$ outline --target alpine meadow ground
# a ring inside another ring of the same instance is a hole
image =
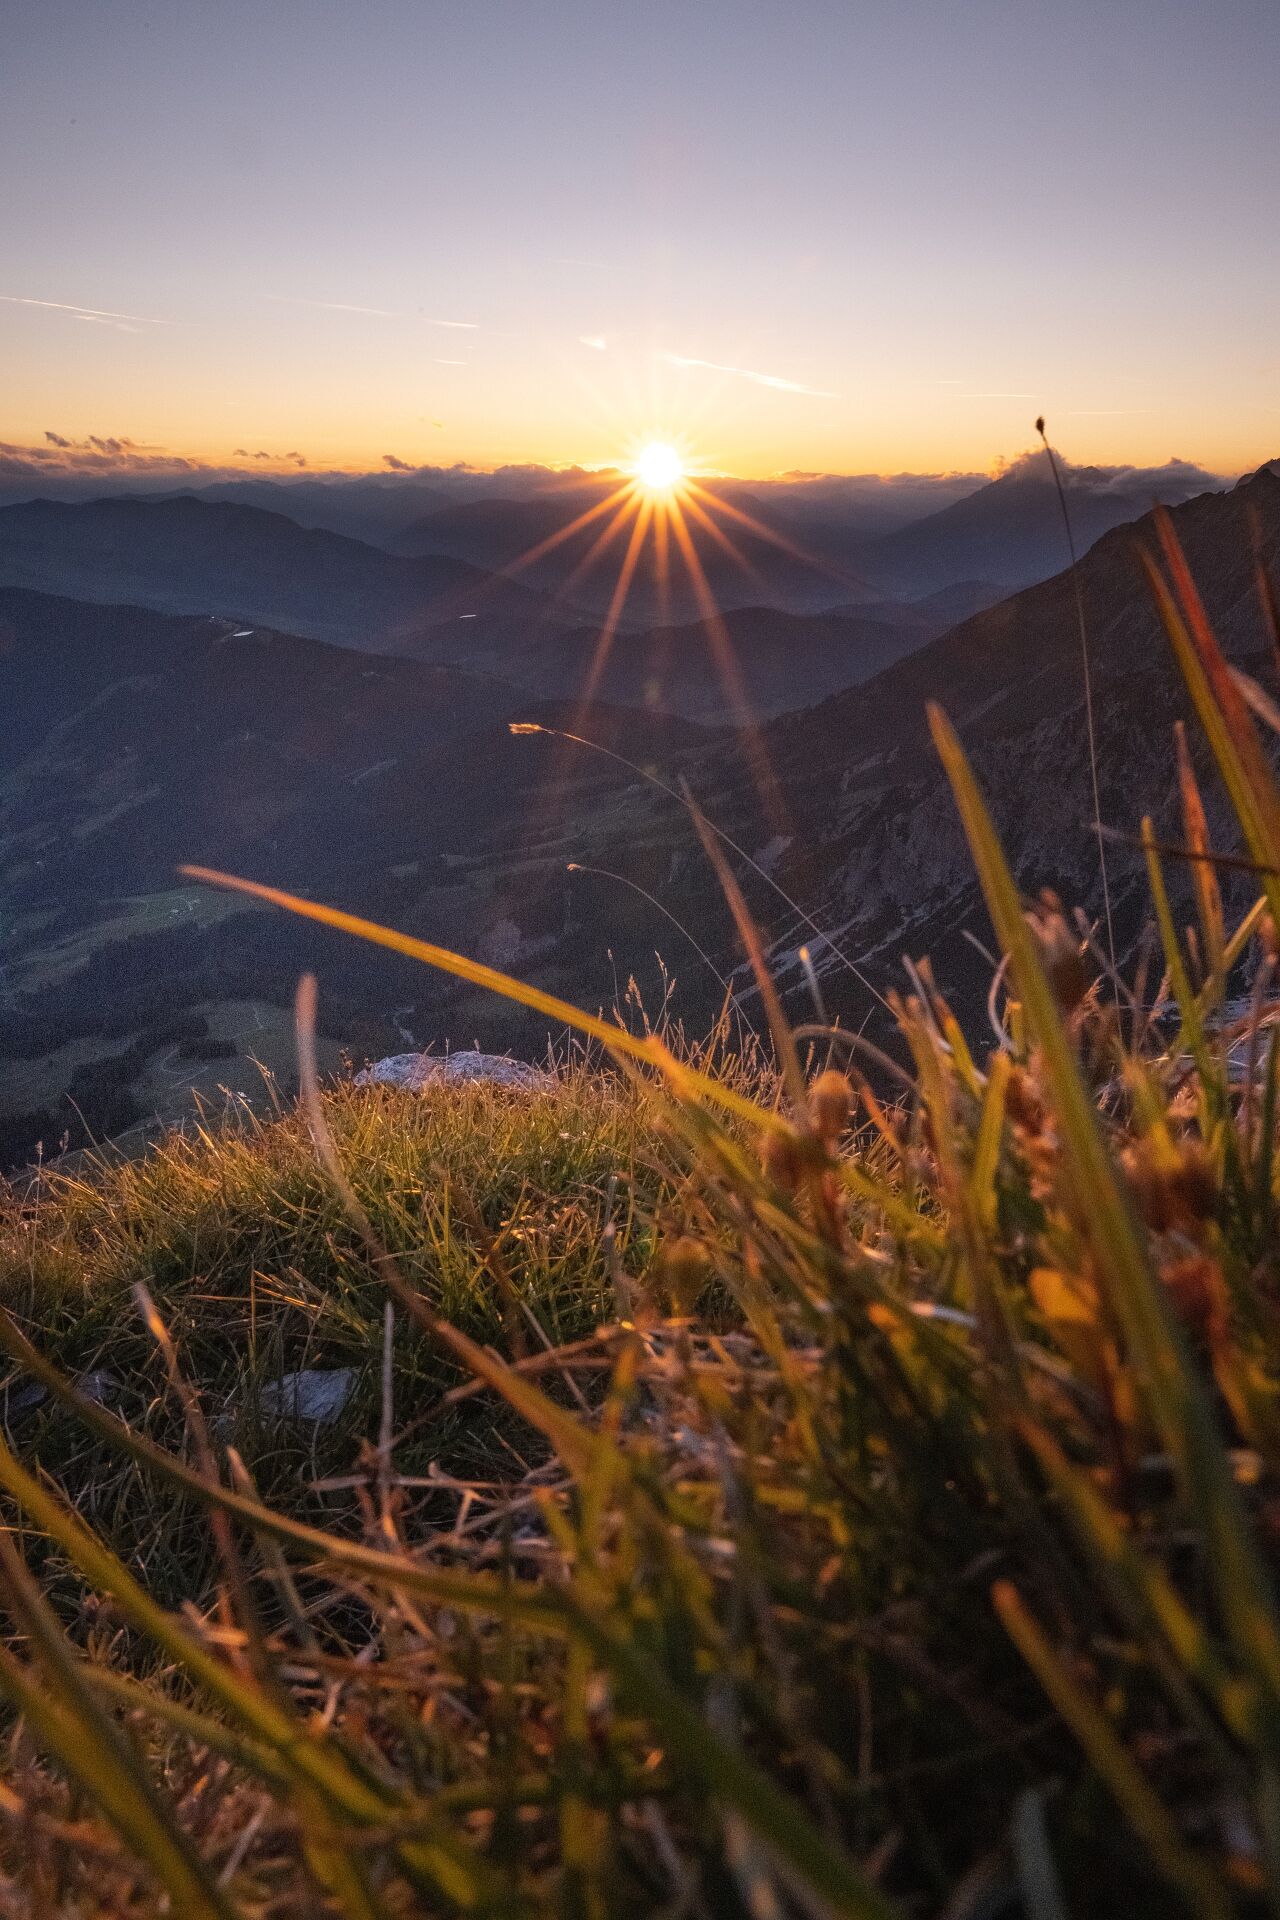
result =
[[[1185,834],[1172,850],[1142,829],[1161,964],[1136,989],[1057,899],[1020,896],[957,738],[941,712],[930,716],[1002,954],[985,1043],[962,1030],[924,963],[895,1007],[905,1071],[843,1031],[790,1033],[756,954],[769,1047],[623,1031],[453,954],[279,894],[266,897],[521,999],[585,1040],[543,1095],[484,1087],[421,1098],[316,1084],[308,1059],[313,990],[299,994],[303,1098],[297,1111],[175,1134],[140,1161],[29,1182],[7,1202],[0,1239],[9,1406],[0,1449],[3,1744],[0,1911],[23,1915],[396,1916],[939,1916],[1240,1916],[1280,1911],[1280,1245],[1276,1237],[1280,797],[1254,716],[1275,708],[1222,659],[1168,526],[1149,570],[1175,655],[1239,823],[1243,850],[1210,849],[1189,756],[1179,753]],[[324,1428],[264,1413],[268,1386],[297,1371],[350,1372],[346,1409]],[[1233,921],[1218,886],[1218,852],[1254,873],[1260,897]],[[1177,926],[1166,868],[1190,874],[1195,925]]]

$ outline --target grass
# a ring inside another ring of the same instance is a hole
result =
[[[0,1894],[13,1914],[648,1916],[1062,1920],[1071,1913],[1217,1920],[1280,1912],[1280,1253],[1275,1234],[1280,1027],[1272,1023],[1280,804],[1267,755],[1167,532],[1153,574],[1175,653],[1237,812],[1263,896],[1236,926],[1226,920],[1187,755],[1179,756],[1197,923],[1180,931],[1152,830],[1142,830],[1164,977],[1145,998],[1108,973],[1089,932],[1050,898],[1021,899],[958,741],[941,713],[931,719],[1007,966],[998,1037],[966,1037],[923,963],[895,1010],[912,1072],[891,1085],[845,1035],[849,1075],[797,1045],[761,978],[773,1054],[692,1053],[655,1033],[621,1034],[460,957],[375,929],[376,938],[573,1025],[607,1052],[573,1059],[545,1097],[483,1089],[420,1100],[316,1086],[309,1065],[311,1002],[301,995],[302,1110],[170,1138],[142,1162],[41,1184],[11,1205],[0,1246],[12,1388],[49,1394],[0,1450],[10,1532],[0,1552],[0,1687],[13,1709],[0,1800]],[[304,1365],[356,1367],[362,1384],[341,1425],[311,1434],[251,1411],[266,1381]],[[73,1383],[106,1366],[119,1382],[104,1407]],[[1243,983],[1249,1012],[1222,1011]]]
[[[381,1416],[384,1290],[317,1159],[299,1111],[263,1120],[236,1104],[196,1127],[167,1135],[145,1158],[97,1164],[69,1177],[47,1169],[0,1214],[0,1298],[70,1376],[95,1382],[141,1432],[180,1446],[183,1406],[165,1391],[166,1363],[135,1302],[139,1284],[153,1296],[210,1413],[269,1490],[323,1516],[327,1502],[300,1496],[300,1485],[350,1467],[361,1438]],[[326,1114],[344,1161],[384,1242],[438,1309],[475,1339],[557,1345],[583,1337],[614,1310],[610,1262],[638,1274],[649,1264],[653,1216],[668,1183],[639,1098],[625,1083],[578,1062],[560,1073],[549,1096],[511,1095],[483,1084],[417,1095],[339,1084],[326,1093]],[[144,1556],[170,1598],[196,1597],[215,1560],[199,1516],[150,1499],[110,1447],[87,1446],[79,1422],[47,1401],[27,1412],[20,1398],[9,1427],[40,1463],[75,1478],[79,1508],[111,1527],[116,1547]],[[453,1471],[482,1466],[498,1448],[492,1406],[440,1411],[396,1448],[404,1472],[422,1472],[443,1449]],[[301,1369],[354,1369],[356,1391],[334,1425],[263,1419],[260,1390]],[[399,1318],[392,1350],[391,1408],[424,1409],[458,1383],[459,1371]],[[192,1525],[206,1550],[192,1561]]]

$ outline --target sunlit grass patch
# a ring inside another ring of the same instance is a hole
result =
[[[163,1391],[164,1365],[133,1301],[134,1288],[145,1284],[168,1324],[207,1411],[273,1488],[304,1506],[303,1486],[329,1469],[349,1465],[358,1443],[376,1432],[380,1412],[384,1293],[317,1162],[305,1126],[294,1111],[264,1120],[240,1107],[167,1136],[143,1157],[103,1162],[69,1177],[50,1167],[22,1187],[0,1217],[0,1300],[73,1377],[84,1378],[142,1430],[171,1441],[181,1433],[182,1407]],[[582,1337],[614,1310],[610,1262],[641,1275],[650,1259],[653,1211],[668,1179],[640,1095],[621,1080],[569,1066],[542,1091],[520,1094],[481,1084],[405,1092],[335,1085],[325,1104],[345,1161],[379,1231],[438,1310],[482,1342],[502,1338],[510,1311],[502,1287],[515,1289],[527,1342],[560,1343]],[[12,1386],[10,1429],[70,1478],[88,1509],[159,1538],[175,1519],[172,1509],[132,1496],[121,1504],[117,1462],[86,1448],[74,1421],[43,1402],[34,1407]],[[458,1382],[458,1367],[400,1321],[394,1342],[393,1406],[406,1424]],[[260,1394],[300,1370],[353,1370],[356,1379],[340,1419],[322,1426],[263,1414]],[[404,1444],[409,1468],[441,1454],[454,1471],[488,1457],[496,1445],[491,1408],[471,1408],[437,1420],[428,1439]]]

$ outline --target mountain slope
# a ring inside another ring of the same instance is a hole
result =
[[[530,588],[449,555],[400,556],[258,507],[178,496],[162,499],[118,499],[79,504],[36,502],[0,509],[0,582],[110,604],[140,604],[165,612],[209,613],[310,634],[323,640],[484,669],[545,697],[576,699],[591,669],[599,628],[560,617]],[[856,681],[938,630],[940,622],[914,607],[880,624],[855,614],[831,621],[757,607],[728,616],[749,710],[762,715],[814,700]],[[715,720],[731,718],[736,708],[714,659],[716,644],[705,623],[644,634],[632,623],[617,635],[598,698]],[[521,539],[547,520],[558,526],[572,503],[542,496],[507,503],[521,518]],[[491,513],[504,504],[486,501],[454,509],[455,514]],[[607,563],[599,585],[613,578]]]
[[[615,508],[601,509],[620,484],[617,473],[589,482],[524,498],[482,498],[452,505],[425,517],[397,541],[398,552],[443,554],[494,570],[524,562],[519,577],[548,595],[565,595],[571,604],[601,615],[610,603],[632,522],[613,524]],[[861,593],[858,573],[805,546],[804,533],[774,522],[770,507],[736,483],[707,481],[699,513],[685,506],[686,533],[717,605],[723,610],[764,603],[796,612],[821,610]],[[706,610],[673,533],[663,548],[651,534],[639,551],[622,619],[632,628],[698,619]],[[704,508],[719,529],[711,531],[700,515]],[[747,512],[758,529],[733,516]],[[595,514],[569,533],[579,516]]]
[[[413,652],[426,634],[463,618],[492,639],[527,627],[544,613],[543,602],[527,588],[441,555],[408,559],[325,530],[302,528],[284,515],[253,507],[180,496],[148,500],[117,498],[76,504],[36,501],[0,508],[0,584],[113,604],[134,604],[174,613],[210,613],[299,630],[343,644]]]
[[[776,870],[849,954],[865,956],[876,984],[886,987],[903,951],[934,954],[943,977],[983,988],[990,969],[957,936],[964,923],[988,936],[958,818],[927,733],[925,701],[939,700],[957,727],[979,773],[1020,881],[1032,888],[1047,884],[1099,914],[1101,902],[1085,724],[1081,659],[1072,578],[1066,572],[974,617],[862,686],[771,724],[763,738],[788,809],[791,841]],[[1102,819],[1131,834],[1148,811],[1178,839],[1171,727],[1188,707],[1137,556],[1137,544],[1155,545],[1150,517],[1105,535],[1080,563],[1093,676]],[[1274,687],[1275,666],[1254,586],[1254,528],[1267,565],[1280,564],[1280,477],[1266,467],[1227,493],[1202,495],[1171,512],[1217,632],[1229,654]],[[1107,850],[1120,948],[1135,940],[1144,896],[1136,853],[1114,845]],[[737,762],[703,774],[712,810],[764,838],[764,821]],[[865,1010],[866,999],[815,942],[815,954],[836,1003]],[[1234,846],[1211,774],[1205,790],[1218,846]],[[782,926],[775,901],[762,896],[759,908],[776,936]]]
[[[203,500],[253,506],[286,515],[303,527],[331,531],[395,551],[395,540],[409,524],[443,503],[447,496],[431,484],[373,476],[363,476],[346,479],[301,477],[286,481],[246,478],[215,481],[182,489]]]
[[[85,1047],[144,1048],[143,1069],[126,1060],[135,1101],[155,1100],[156,1021],[174,1015],[221,1021],[252,1000],[275,1020],[286,1061],[288,996],[303,967],[320,970],[329,1031],[363,1051],[415,1043],[540,1047],[546,1022],[354,941],[174,883],[173,862],[190,857],[298,889],[489,960],[590,1007],[611,1004],[633,974],[651,1006],[673,991],[672,1007],[697,1031],[715,1010],[721,988],[691,938],[723,973],[740,965],[735,933],[686,811],[669,791],[685,776],[710,816],[761,861],[883,992],[901,980],[900,955],[927,952],[978,1037],[990,968],[960,936],[990,938],[954,806],[927,736],[924,702],[939,698],[957,724],[990,799],[1020,881],[1100,910],[1073,580],[1064,573],[974,617],[859,686],[769,723],[759,737],[780,794],[780,809],[760,803],[747,741],[634,709],[598,708],[586,724],[606,755],[553,737],[509,734],[509,719],[571,725],[572,706],[543,709],[501,680],[196,621],[1,593],[0,696],[15,719],[0,755],[0,883],[11,912],[0,936],[0,1068],[10,1089],[38,1064],[55,1090],[75,1083]],[[1177,835],[1170,725],[1186,706],[1134,552],[1153,530],[1142,522],[1106,534],[1080,563],[1093,670],[1103,820],[1131,833],[1146,812]],[[1173,510],[1174,521],[1223,642],[1269,685],[1274,672],[1253,588],[1252,522],[1270,565],[1280,561],[1280,477],[1265,469],[1228,493],[1203,495]],[[859,1022],[875,1005],[819,938],[746,869],[741,876],[797,1015],[810,1005],[795,947],[809,944],[829,1009]],[[1109,849],[1118,947],[1131,954],[1144,904],[1135,855]],[[1234,846],[1212,782],[1206,782],[1212,838]]]
[[[256,1086],[252,1057],[292,1064],[288,1006],[300,971],[321,971],[328,1032],[378,1053],[400,1046],[410,1018],[424,1042],[446,1033],[507,1044],[520,1033],[412,963],[182,881],[176,866],[195,861],[324,898],[461,949],[520,964],[551,954],[570,923],[566,862],[583,854],[582,836],[564,837],[570,819],[604,820],[627,776],[607,759],[555,768],[507,730],[511,718],[566,718],[495,678],[202,617],[181,617],[0,588],[0,952],[0,1165],[82,1123],[63,1098],[70,1090],[92,1131],[118,1134],[132,1117],[185,1111],[193,1083],[217,1101],[219,1085]],[[684,723],[600,709],[592,727],[630,752],[675,751],[702,735]],[[569,941],[561,984],[576,992],[586,983]],[[207,1068],[173,1047],[217,1045]]]
[[[962,499],[861,550],[861,562],[870,578],[889,588],[923,594],[971,578],[1001,583],[1009,590],[1022,587],[1057,573],[1066,559],[1066,542],[1056,490],[1044,456],[1027,456],[1010,471]],[[1062,474],[1077,552],[1082,553],[1111,529],[1138,519],[1158,501],[1171,506],[1221,484],[1213,475],[1176,461],[1164,470],[1127,478],[1094,469],[1063,467]]]
[[[869,619],[857,614],[799,614],[771,607],[750,606],[731,610],[713,624],[703,621],[636,634],[620,633],[608,649],[595,686],[598,699],[622,705],[639,706],[714,723],[734,723],[745,712],[758,719],[817,702],[832,693],[860,683],[929,640],[945,625],[924,612],[904,611],[896,619]],[[591,677],[599,637],[591,629],[581,633],[549,635],[503,664],[511,677],[547,695],[576,696]]]

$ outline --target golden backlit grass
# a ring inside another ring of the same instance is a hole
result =
[[[304,1114],[167,1143],[145,1162],[15,1200],[0,1260],[11,1315],[0,1329],[19,1386],[50,1396],[0,1451],[11,1538],[0,1552],[0,1685],[15,1715],[0,1799],[0,1864],[12,1913],[669,1916],[1166,1916],[1221,1920],[1280,1910],[1280,1260],[1275,1229],[1280,1027],[1273,1019],[1280,800],[1239,683],[1220,658],[1169,534],[1153,571],[1175,652],[1237,811],[1263,896],[1234,927],[1226,920],[1188,759],[1179,761],[1198,924],[1180,933],[1152,830],[1142,831],[1165,978],[1141,1004],[1057,900],[1020,897],[959,743],[940,712],[931,719],[1007,968],[997,1034],[966,1037],[927,970],[897,1011],[910,1088],[863,1075],[849,1036],[795,1046],[766,990],[777,1066],[611,1035],[557,1002],[553,1012],[607,1047],[611,1066],[570,1065],[553,1092],[403,1098],[313,1087],[302,994]],[[271,1369],[320,1361],[361,1367],[364,1389],[325,1462],[283,1429],[222,1418]],[[118,1414],[68,1383],[89,1362],[116,1369]],[[536,1004],[530,991],[436,948],[418,957]]]

